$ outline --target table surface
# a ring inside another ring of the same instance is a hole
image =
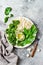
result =
[[[15,18],[15,17],[22,16],[29,18],[36,24],[39,30],[38,38],[40,39],[38,45],[39,43],[38,48],[42,49],[41,50],[41,52],[37,52],[37,50],[35,56],[32,58],[27,58],[26,55],[28,53],[26,49],[15,49],[14,53],[16,53],[20,58],[18,65],[25,65],[23,64],[28,65],[43,65],[43,0],[1,0],[0,3],[0,30],[4,31],[6,27],[5,26],[4,21],[3,23],[5,15],[4,14],[4,10],[7,6],[11,6],[13,10],[12,11],[13,15],[14,13],[14,18],[9,19],[9,21],[8,22]],[[9,23],[6,24],[6,25],[7,26]]]

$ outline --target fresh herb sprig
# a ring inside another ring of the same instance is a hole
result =
[[[14,15],[9,13],[13,10],[12,9],[11,7],[7,7],[5,10],[5,12],[4,12],[6,16],[5,15],[4,22],[7,23],[8,19],[14,16]],[[8,15],[10,14],[10,16]]]

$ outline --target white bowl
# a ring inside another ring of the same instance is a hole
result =
[[[19,46],[15,45],[14,47],[19,48],[24,48],[29,46],[34,42],[31,43],[26,45],[22,47],[23,46]],[[23,17],[21,18],[23,18],[29,21],[33,24],[33,23],[29,18]],[[6,37],[6,38],[9,44],[12,44],[8,41],[7,36],[7,34]],[[18,19],[20,18],[20,17],[18,17],[13,20]],[[35,40],[35,39],[34,38],[34,40]]]

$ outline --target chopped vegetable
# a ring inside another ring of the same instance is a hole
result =
[[[7,7],[5,10],[5,15],[9,15],[9,14],[12,10],[12,8],[11,7]]]

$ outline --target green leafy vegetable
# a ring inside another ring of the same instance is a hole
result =
[[[6,34],[9,36],[7,37],[9,41],[12,45],[14,45],[16,44],[16,36],[15,32],[17,28],[17,25],[20,23],[19,20],[14,20],[10,25],[9,23],[9,27],[10,28],[6,29]]]
[[[26,38],[30,37],[31,35],[35,35],[37,33],[37,29],[35,25],[32,25],[32,26],[29,30],[25,28],[24,31],[25,36],[26,34]]]
[[[35,40],[37,31],[38,31],[35,25],[31,25],[33,26],[29,29],[24,28],[24,32],[23,32],[25,36],[25,39],[17,44],[19,46],[25,46],[26,44],[30,44],[31,43]]]
[[[4,20],[5,23],[8,21],[9,17],[5,17]]]
[[[6,23],[10,17],[13,17],[14,15],[13,14],[10,14],[10,16],[9,16],[9,13],[12,11],[12,8],[11,7],[8,7],[5,9],[5,15],[8,17],[5,17],[4,22]],[[9,16],[9,17],[8,16]]]
[[[12,10],[12,8],[11,7],[7,7],[5,10],[5,15],[9,15],[9,14]]]

